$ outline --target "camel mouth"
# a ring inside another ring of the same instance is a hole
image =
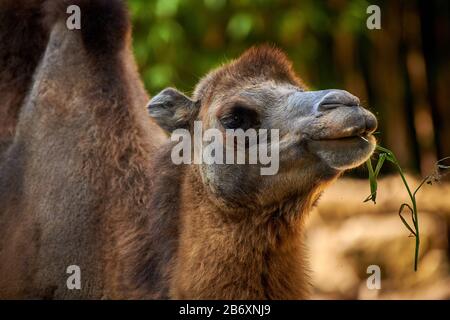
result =
[[[365,133],[346,135],[345,132],[342,136],[324,137],[317,139],[311,139],[314,141],[325,141],[341,143],[351,142],[354,141],[358,141],[362,139],[367,142],[369,142],[373,137],[374,136],[370,133],[364,132]]]
[[[336,100],[337,101],[331,101],[319,104],[322,109],[328,109],[330,110],[345,107],[360,107],[360,105],[352,102],[344,103],[341,102]]]
[[[339,137],[327,138],[313,139],[310,141],[314,144],[320,145],[326,148],[329,146],[337,146],[341,148],[347,145],[350,147],[363,148],[367,145],[375,144],[376,138],[371,134],[367,133],[365,134],[359,134]],[[336,149],[335,147],[331,149]]]
[[[309,144],[309,150],[315,154],[332,168],[339,170],[345,170],[357,167],[365,162],[375,150],[376,140],[372,134],[368,133],[367,134],[355,135],[337,138],[315,140],[311,140]]]

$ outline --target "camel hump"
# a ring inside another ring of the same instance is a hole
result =
[[[79,15],[79,30],[75,27],[72,31],[81,33],[83,44],[87,52],[96,55],[103,55],[116,53],[125,47],[129,33],[130,35],[131,24],[126,5],[123,0],[60,0],[62,1],[47,0],[44,4],[44,24],[51,29],[55,23],[63,21],[67,24],[72,19],[78,19],[72,15]]]

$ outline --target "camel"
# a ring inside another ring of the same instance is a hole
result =
[[[29,10],[43,9],[44,27],[26,29],[30,34],[16,35],[15,42],[35,37],[32,33],[44,30],[42,52],[37,49],[28,69],[35,68],[18,90],[14,102],[3,101],[0,107],[14,115],[8,123],[10,135],[0,156],[0,298],[87,299],[307,299],[310,288],[302,239],[303,222],[323,190],[346,170],[360,165],[373,153],[375,140],[372,135],[377,125],[375,116],[360,105],[358,98],[343,90],[309,91],[295,73],[290,62],[280,50],[264,45],[251,48],[238,58],[207,74],[198,84],[191,98],[171,87],[149,99],[140,79],[130,46],[131,28],[125,5],[118,0],[28,1],[6,1],[12,9],[22,4]],[[170,159],[174,145],[169,136],[181,127],[191,132],[195,121],[202,121],[204,128],[229,129],[265,128],[279,130],[280,169],[276,175],[260,175],[260,164],[176,164]],[[65,23],[68,4],[78,4],[83,15],[81,30],[67,30]],[[66,269],[71,265],[79,266],[81,273],[81,289],[68,289]],[[27,14],[28,19],[42,18]]]
[[[46,46],[48,35],[40,20],[42,16],[40,11],[36,3],[21,1],[20,3],[9,0],[5,0],[0,3],[0,62],[1,66],[0,71],[0,153],[10,143],[13,138],[19,112],[35,69]]]

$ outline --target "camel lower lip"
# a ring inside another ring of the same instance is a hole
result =
[[[311,142],[316,145],[320,145],[324,148],[346,148],[344,149],[351,148],[360,148],[367,145],[371,145],[376,143],[374,136],[370,135],[361,135],[351,136],[339,138],[320,139],[312,140]]]
[[[331,168],[338,170],[345,170],[359,166],[371,155],[375,148],[376,140],[371,134],[364,136],[353,136],[337,139],[319,140],[311,141],[308,145],[309,151],[316,155]]]
[[[367,142],[369,142],[371,135],[364,135],[358,136],[360,135],[354,135],[356,136],[351,136],[336,138],[327,138],[317,139],[313,139],[314,141],[318,141],[337,142],[352,142],[356,140],[363,140]]]

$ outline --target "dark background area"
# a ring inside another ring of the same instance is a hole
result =
[[[296,70],[311,89],[343,88],[360,97],[363,104],[378,115],[379,123],[378,138],[380,144],[394,151],[402,166],[411,172],[424,175],[432,172],[435,161],[450,155],[450,40],[450,3],[446,1],[409,0],[399,1],[331,0],[327,1],[301,0],[163,0],[153,1],[131,0],[129,4],[133,20],[134,49],[145,85],[152,95],[167,86],[174,86],[190,94],[199,79],[213,68],[240,55],[244,50],[256,44],[267,43],[273,44],[285,51],[293,62]],[[369,30],[366,26],[367,15],[366,10],[371,3],[381,7],[381,30]],[[353,175],[365,176],[364,170],[356,170]],[[389,167],[382,170],[389,173]]]

